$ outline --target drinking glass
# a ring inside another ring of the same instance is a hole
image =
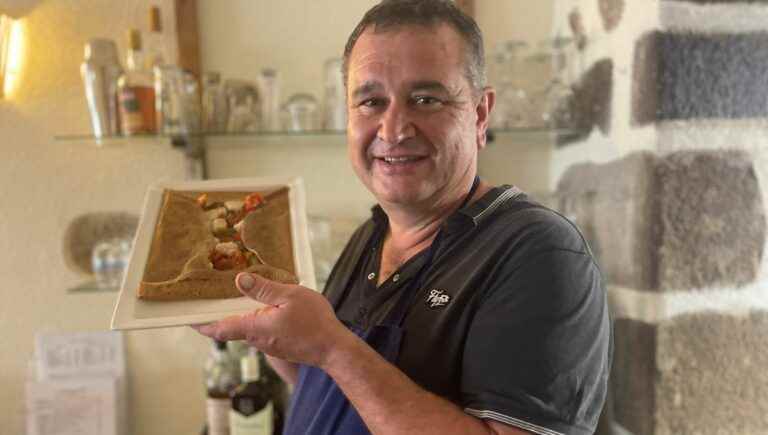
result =
[[[257,78],[258,87],[261,106],[261,131],[278,131],[280,128],[279,115],[280,83],[278,75],[276,70],[271,68],[265,68],[260,73]]]
[[[312,253],[317,284],[319,291],[323,289],[332,269],[336,257],[332,251],[332,232],[330,219],[326,217],[313,215],[308,217],[308,229],[310,245]]]
[[[542,41],[539,45],[538,51],[527,58],[531,69],[542,70],[548,62],[551,66],[550,79],[531,93],[533,110],[537,125],[543,125],[549,128],[568,128],[573,126],[573,114],[570,106],[573,98],[573,89],[571,85],[566,50],[574,41],[570,38],[558,37],[553,39]]]
[[[177,66],[171,65],[156,66],[154,70],[155,82],[156,106],[159,130],[162,134],[177,135],[191,134],[200,130],[201,109],[198,94],[198,84],[193,75]]]
[[[93,247],[91,260],[92,268],[97,284],[100,288],[112,288],[120,286],[130,257],[132,241],[126,238],[112,238],[98,243]]]
[[[226,95],[221,79],[220,73],[216,72],[209,72],[204,74],[203,79],[203,89],[202,114],[203,123],[202,127],[204,131],[212,133],[220,133],[225,132],[228,115],[228,111]]]
[[[346,129],[347,120],[345,86],[344,88],[342,69],[342,58],[331,58],[326,61],[324,65],[324,77],[325,85],[323,105],[323,118],[322,127],[327,130],[332,130],[341,131]]]

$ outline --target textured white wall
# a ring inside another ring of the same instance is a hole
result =
[[[553,32],[560,36],[573,37],[569,22],[569,13],[577,9],[582,13],[587,42],[585,49],[581,52],[571,49],[569,65],[574,77],[578,77],[600,59],[609,58],[613,61],[613,84],[610,120],[610,134],[604,135],[595,129],[587,140],[561,148],[552,154],[550,173],[550,187],[554,189],[562,174],[573,164],[585,161],[601,163],[620,158],[633,152],[654,149],[658,133],[652,128],[633,128],[630,124],[631,91],[635,41],[644,33],[659,27],[659,15],[655,13],[660,7],[660,0],[634,1],[624,2],[625,8],[619,26],[608,33],[602,23],[597,1],[587,0],[553,0]]]
[[[144,27],[150,1],[49,0],[41,3],[23,18],[25,49],[22,76],[13,94],[0,101],[0,182],[2,197],[0,214],[0,349],[0,435],[24,434],[24,384],[27,374],[27,364],[32,356],[34,333],[44,331],[91,331],[108,329],[116,294],[67,294],[66,289],[82,282],[85,278],[66,268],[61,254],[63,233],[69,222],[78,215],[92,211],[140,211],[146,186],[161,177],[184,178],[184,161],[180,154],[160,142],[121,143],[117,146],[99,148],[89,141],[54,141],[54,135],[89,132],[90,128],[79,72],[85,40],[92,37],[109,37],[117,40],[122,51],[128,26]],[[204,418],[201,371],[207,344],[192,331],[183,328],[129,333],[126,340],[132,414],[137,434],[198,433]],[[165,23],[172,28],[172,1],[159,2],[168,18]]]

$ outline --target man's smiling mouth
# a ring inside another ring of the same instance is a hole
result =
[[[388,156],[384,157],[376,157],[376,158],[385,162],[389,164],[400,164],[412,162],[420,160],[424,158],[423,156],[401,156],[391,157]]]

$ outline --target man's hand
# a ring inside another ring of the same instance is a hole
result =
[[[316,366],[323,365],[333,346],[343,340],[348,340],[352,334],[336,317],[332,307],[322,295],[303,286],[284,284],[268,280],[258,275],[245,272],[236,277],[237,288],[245,295],[268,306],[261,309],[241,316],[232,316],[210,324],[195,326],[196,330],[202,334],[218,340],[246,340],[249,344],[270,355],[284,360]]]

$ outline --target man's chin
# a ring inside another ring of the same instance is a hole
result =
[[[416,205],[424,200],[425,198],[421,190],[413,187],[408,188],[398,189],[382,189],[374,191],[374,195],[380,203],[401,206],[405,206]]]

